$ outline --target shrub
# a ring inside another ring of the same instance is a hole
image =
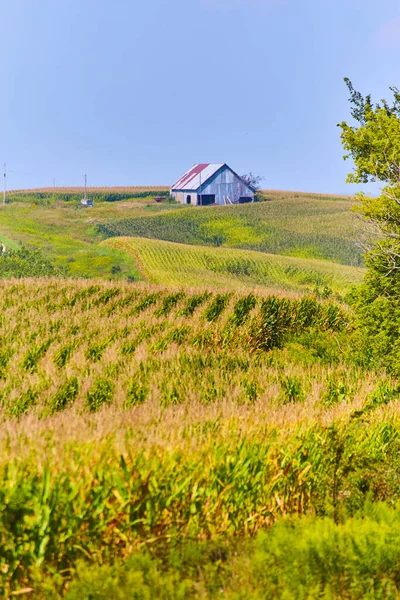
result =
[[[81,563],[78,567],[76,578],[66,596],[66,600],[149,600],[153,599],[166,600],[184,600],[196,597],[196,582],[187,580],[181,578],[179,571],[163,572],[162,563],[143,554],[131,557],[126,564],[119,562],[113,565],[88,565]]]
[[[18,250],[9,250],[4,253],[0,253],[0,278],[48,277],[57,277],[66,276],[62,268],[54,266],[52,262],[39,250],[32,250],[24,247]]]

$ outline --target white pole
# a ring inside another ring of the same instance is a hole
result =
[[[6,163],[4,163],[4,179],[3,196],[3,204],[6,204],[6,172],[7,174],[6,167]]]
[[[85,183],[84,194],[84,198],[86,201],[87,193],[87,176],[85,173]]]
[[[202,207],[202,192],[201,187],[202,183],[201,176],[201,170],[199,174],[200,174],[200,204]]]

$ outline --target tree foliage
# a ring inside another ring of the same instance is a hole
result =
[[[261,190],[261,182],[263,181],[264,177],[257,175],[256,175],[251,172],[248,173],[241,176],[241,179],[255,192],[257,192]]]
[[[355,124],[340,123],[342,144],[346,152],[344,159],[352,158],[354,163],[354,171],[347,176],[347,181],[353,183],[382,182],[383,186],[380,197],[372,197],[362,193],[358,194],[359,205],[358,210],[365,224],[365,257],[368,270],[364,285],[356,300],[356,304],[361,324],[367,334],[372,352],[391,370],[400,372],[400,361],[396,359],[400,345],[400,148],[400,91],[394,87],[390,88],[393,97],[390,104],[386,99],[374,104],[370,95],[364,96],[354,88],[349,80],[345,79],[350,94],[351,114]]]
[[[391,106],[386,100],[382,100],[380,104],[373,104],[369,94],[364,98],[359,92],[355,91],[351,82],[345,79],[347,85],[350,92],[351,114],[356,123],[353,127],[345,122],[341,122],[342,134],[342,142],[347,153],[344,158],[353,158],[355,169],[353,173],[349,174],[347,181],[353,183],[366,183],[370,181],[383,181],[389,186],[398,186],[400,182],[400,91],[395,87],[390,88],[394,98]]]

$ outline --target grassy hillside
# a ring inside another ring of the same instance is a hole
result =
[[[351,598],[398,598],[399,511],[388,508],[399,501],[398,483],[400,426],[397,404],[400,383],[372,370],[367,349],[359,343],[350,313],[335,303],[234,292],[171,290],[145,285],[35,279],[3,282],[0,300],[0,390],[2,421],[0,436],[0,595],[9,599],[16,592],[40,599],[180,598],[308,598],[316,596]]]
[[[363,273],[362,269],[336,264],[326,261],[272,255],[251,251],[221,248],[207,248],[203,246],[193,246],[168,242],[126,237],[128,238],[113,238],[104,242],[104,246],[122,251],[131,256],[145,280],[154,283],[173,285],[203,286],[206,284],[213,287],[231,289],[259,287],[266,289],[277,289],[303,292],[326,288],[337,294],[344,294],[353,285],[362,280]]]
[[[169,202],[156,203],[153,196],[139,197],[147,191],[142,188],[111,188],[108,193],[127,194],[130,199],[116,202],[96,201],[94,208],[84,209],[77,200],[64,200],[62,195],[55,197],[43,190],[32,190],[33,197],[26,196],[27,192],[16,193],[13,202],[0,208],[0,241],[12,250],[24,244],[33,249],[41,249],[45,257],[73,277],[139,278],[140,274],[131,261],[126,262],[126,255],[99,244],[104,237],[124,235],[169,240],[187,244],[230,247],[305,258],[325,259],[347,265],[360,265],[360,252],[355,243],[357,236],[351,211],[352,200],[348,198],[277,192],[264,192],[273,201],[244,206],[188,208]]]
[[[357,235],[355,221],[351,211],[353,203],[350,199],[323,197],[315,198],[291,196],[269,202],[260,202],[249,205],[213,207],[189,207],[173,212],[125,218],[100,224],[97,228],[102,235],[113,237],[119,235],[123,236],[144,237],[198,245],[233,247],[306,258],[325,259],[348,265],[358,266],[362,263],[361,252],[356,243]]]
[[[133,211],[137,214],[145,214],[150,211],[170,210],[168,204],[159,205],[153,202],[136,200],[133,202],[99,203],[89,210],[83,208],[79,205],[60,202],[51,206],[31,205],[24,203],[16,203],[4,206],[0,204],[0,242],[10,249],[15,249],[22,245],[32,249],[40,249],[46,258],[52,261],[71,277],[103,277],[115,279],[126,278],[140,278],[140,274],[131,260],[127,262],[120,252],[99,245],[100,241],[93,224],[99,220],[104,221]]]

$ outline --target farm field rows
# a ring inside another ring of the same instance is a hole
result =
[[[396,404],[400,383],[382,370],[356,326],[355,316],[345,303],[349,291],[362,280],[364,270],[354,245],[351,199],[266,191],[273,201],[244,206],[189,209],[170,202],[154,203],[153,190],[98,190],[94,208],[86,210],[78,205],[79,191],[63,190],[60,196],[34,190],[0,209],[0,241],[8,247],[0,266],[0,598],[25,597],[43,600],[207,599],[344,597],[351,598],[398,598],[398,523],[400,420]]]
[[[21,191],[10,204],[0,207],[0,242],[10,249],[21,246],[39,250],[69,277],[105,277],[113,279],[140,278],[140,274],[131,261],[127,263],[122,254],[100,244],[102,239],[122,235],[160,239],[195,245],[222,246],[303,258],[325,259],[346,265],[361,265],[360,251],[356,244],[357,235],[351,210],[354,202],[348,198],[277,192],[265,194],[273,201],[256,203],[247,206],[188,208],[169,202],[155,203],[153,195],[114,201],[96,200],[94,208],[84,209],[77,198],[66,202],[61,192],[56,197],[41,191],[23,201],[17,201],[23,195]],[[117,188],[111,188],[111,192],[117,194]],[[135,188],[138,195],[144,190]]]
[[[335,302],[234,291],[169,289],[158,286],[49,279],[3,281],[0,298],[0,391],[2,418],[0,437],[0,592],[4,598],[28,588],[35,598],[107,599],[112,598],[220,598],[310,597],[310,588],[328,596],[354,598],[397,597],[398,511],[373,502],[398,502],[400,423],[397,405],[399,383],[373,367],[366,347],[358,340],[351,311]],[[320,563],[330,564],[327,573]]]
[[[152,191],[163,192],[168,191],[168,186],[89,186],[87,189],[88,194],[95,193],[95,194],[122,193],[126,194],[132,197],[136,194],[152,192]],[[27,189],[22,189],[10,190],[8,194],[11,200],[17,195],[28,195],[37,194],[56,196],[60,196],[64,194],[81,194],[84,190],[84,186],[76,186],[62,187],[59,186],[55,187],[51,187]]]
[[[112,220],[98,225],[99,232],[107,237],[122,236],[144,237],[197,245],[220,246],[253,250],[270,253],[308,258],[324,259],[348,265],[358,266],[362,264],[361,251],[356,242],[359,235],[356,228],[357,221],[351,211],[355,201],[348,199],[327,198],[311,199],[307,197],[290,197],[290,199],[276,200],[269,202],[260,202],[248,205],[213,207],[188,207],[162,214],[132,215],[116,221]]]
[[[87,195],[93,200],[97,202],[111,202],[131,200],[138,202],[145,202],[157,195],[164,196],[169,195],[169,189],[165,186],[112,186],[108,187],[87,187]],[[8,202],[45,204],[50,205],[55,202],[59,201],[66,202],[76,202],[80,203],[84,193],[84,187],[55,187],[32,189],[12,190],[7,193]]]
[[[32,410],[41,414],[57,412],[78,400],[82,401],[93,382],[93,390],[99,388],[99,397],[87,406],[92,412],[113,400],[115,394],[117,404],[126,405],[143,402],[147,396],[157,398],[164,394],[164,403],[176,403],[186,395],[184,390],[191,388],[196,400],[205,385],[212,397],[215,382],[194,378],[191,387],[188,382],[195,376],[196,361],[185,364],[183,348],[198,352],[224,349],[225,354],[239,342],[241,359],[234,367],[230,387],[238,376],[236,395],[244,394],[249,381],[242,381],[241,365],[246,372],[250,367],[248,353],[261,347],[278,346],[284,332],[301,331],[316,324],[324,331],[346,329],[347,317],[339,305],[329,302],[321,304],[313,298],[294,299],[259,297],[249,294],[218,293],[205,290],[195,293],[182,290],[169,291],[157,288],[82,283],[78,285],[60,280],[40,284],[33,280],[25,283],[3,285],[2,297],[0,393],[3,407],[9,415],[19,416]],[[258,330],[265,310],[277,315],[274,331],[265,330],[264,339]],[[76,390],[72,385],[70,397],[67,390],[64,398],[58,396],[59,386],[69,379],[76,379]],[[129,386],[137,375],[137,396]],[[186,366],[188,379],[180,380],[180,371],[184,372]],[[228,392],[221,390],[218,394],[221,398]],[[196,391],[195,380],[201,388]],[[261,381],[254,385],[257,390]]]
[[[171,285],[204,286],[205,282],[209,286],[229,289],[254,287],[269,289],[304,292],[327,288],[337,294],[343,294],[363,278],[363,269],[333,263],[326,261],[281,256],[250,251],[222,248],[209,248],[141,238],[117,237],[103,242],[103,246],[125,252],[130,256],[141,272],[144,279],[152,283]]]

